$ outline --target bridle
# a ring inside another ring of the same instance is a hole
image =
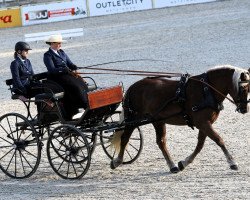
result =
[[[239,81],[238,84],[239,89],[238,96],[236,103],[241,103],[239,104],[246,103],[250,103],[250,99],[245,101],[243,100],[241,100],[241,96],[242,96],[244,91],[246,90],[245,88],[249,89],[248,90],[249,93],[250,91],[250,80],[245,80],[247,81]]]

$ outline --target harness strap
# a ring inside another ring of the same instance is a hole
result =
[[[203,90],[203,101],[198,104],[193,106],[192,109],[193,112],[196,112],[203,109],[207,107],[210,107],[214,109],[219,111],[224,109],[222,108],[224,108],[222,103],[218,103],[214,97],[213,93],[212,92],[210,86],[209,88],[207,84],[208,82],[208,78],[207,73],[203,73],[201,76],[200,81],[202,82]]]
[[[190,76],[189,74],[182,74],[180,81],[178,85],[178,87],[176,91],[176,97],[175,95],[176,100],[179,104],[182,109],[181,113],[180,113],[185,121],[187,125],[193,129],[194,129],[193,123],[192,120],[188,114],[187,114],[185,106],[186,98],[186,89],[188,80]]]
[[[190,76],[189,74],[182,74],[182,75],[178,84],[178,87],[176,91],[176,96],[175,96],[178,102],[181,103],[186,101],[186,85]]]

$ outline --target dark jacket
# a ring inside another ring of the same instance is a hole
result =
[[[69,69],[74,70],[78,69],[77,68],[76,65],[74,65],[65,52],[62,50],[61,49],[58,51],[59,55],[58,55],[51,49],[50,49],[44,54],[44,58],[43,59],[49,73],[55,74],[56,73],[67,73]]]
[[[30,83],[29,78],[30,77],[34,74],[31,63],[28,58],[25,60],[25,64],[18,56],[11,64],[10,67],[12,75],[13,83],[13,92],[17,92],[26,93],[27,87],[28,87]]]

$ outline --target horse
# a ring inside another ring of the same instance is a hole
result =
[[[156,142],[161,150],[169,168],[171,173],[176,173],[183,170],[191,163],[202,149],[207,137],[214,141],[222,150],[232,170],[238,170],[238,166],[227,149],[223,140],[213,127],[213,123],[217,120],[219,114],[223,107],[222,102],[227,98],[236,105],[236,110],[240,113],[244,114],[248,112],[248,98],[250,79],[250,71],[228,65],[218,66],[209,69],[206,73],[194,76],[186,75],[182,76],[181,80],[175,80],[159,77],[148,77],[136,82],[128,88],[124,97],[123,104],[123,115],[121,119],[124,123],[124,129],[120,135],[120,140],[118,156],[111,161],[110,165],[113,170],[122,164],[124,152],[127,144],[132,133],[135,128],[136,124],[147,120],[145,124],[152,123],[156,133]],[[173,162],[166,144],[166,124],[177,125],[179,126],[188,125],[193,128],[195,127],[199,130],[198,135],[198,141],[195,150],[187,157],[183,160],[179,161],[177,167]],[[227,97],[228,93],[231,97],[230,99]],[[136,122],[134,126],[132,122]]]

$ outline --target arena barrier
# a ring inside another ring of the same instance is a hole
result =
[[[13,8],[0,10],[0,28],[6,28],[13,27],[22,26],[21,18],[20,13],[20,9],[18,6],[17,8]]]
[[[69,20],[95,16],[106,15],[120,13],[143,10],[158,8],[177,6],[210,2],[221,1],[219,0],[74,0],[72,1],[65,1],[41,4],[29,5],[25,5],[15,8],[11,8],[0,10],[0,28],[12,27],[17,26],[23,26],[53,22]]]

